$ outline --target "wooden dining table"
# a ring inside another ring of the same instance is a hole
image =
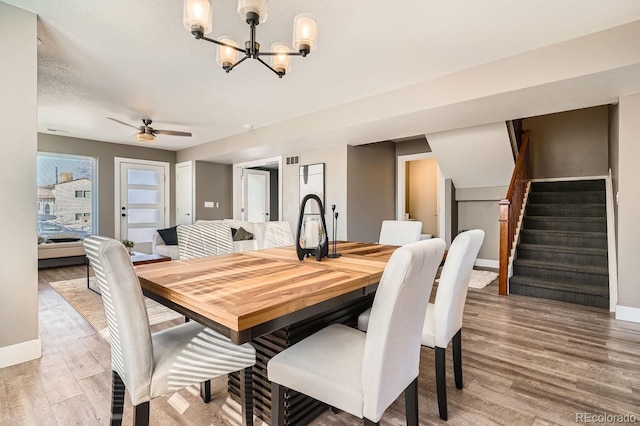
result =
[[[267,378],[266,365],[271,357],[330,323],[337,322],[356,325],[358,314],[371,306],[374,294],[387,262],[396,246],[351,242],[338,242],[336,249],[341,256],[316,261],[314,257],[298,260],[294,246],[266,249],[136,266],[136,270],[144,295],[228,337],[237,344],[250,342],[257,350],[257,362],[251,378],[236,374],[230,375],[229,390],[232,397],[240,402],[245,410],[253,410],[257,416],[270,422],[270,384]],[[327,406],[294,391],[285,396],[287,408],[285,415],[290,424],[306,424],[324,410]],[[243,393],[248,379],[252,381],[253,398]]]

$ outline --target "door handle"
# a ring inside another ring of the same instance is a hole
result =
[[[186,216],[190,216],[190,213],[185,213]]]

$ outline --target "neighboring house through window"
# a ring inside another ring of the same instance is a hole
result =
[[[95,176],[96,164],[96,158],[47,153],[39,153],[37,159],[38,235],[45,238],[54,238],[62,234],[66,237],[74,236],[81,238],[97,232],[93,213],[97,207],[92,196],[95,192],[96,182]]]

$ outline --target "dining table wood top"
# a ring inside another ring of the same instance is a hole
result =
[[[285,323],[282,318],[297,319],[295,314],[307,308],[319,309],[326,303],[364,295],[371,292],[379,282],[387,262],[396,247],[369,243],[339,242],[337,246],[338,258],[324,258],[319,263],[314,257],[298,260],[294,246],[266,249],[136,266],[136,272],[145,295],[228,336],[235,343],[244,343]]]

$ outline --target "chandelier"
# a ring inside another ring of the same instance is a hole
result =
[[[218,40],[206,37],[212,30],[213,10],[208,0],[184,0],[183,24],[196,38],[208,41],[217,45],[216,61],[227,73],[244,61],[249,58],[257,60],[275,73],[281,78],[291,70],[290,60],[292,55],[305,57],[317,48],[317,22],[314,16],[309,14],[299,14],[294,19],[293,44],[294,51],[287,44],[278,42],[271,45],[271,51],[265,52],[260,51],[260,45],[256,40],[256,27],[267,20],[267,0],[238,0],[238,15],[250,26],[250,39],[244,43],[244,49],[239,47],[238,43],[230,37],[220,37]],[[270,65],[262,59],[263,56],[271,56]]]

